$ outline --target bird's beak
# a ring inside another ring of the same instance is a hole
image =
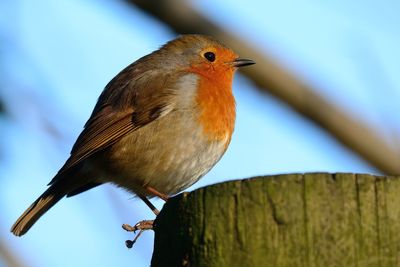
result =
[[[241,67],[255,64],[255,62],[254,61],[249,59],[238,58],[236,59],[232,62],[234,67]]]

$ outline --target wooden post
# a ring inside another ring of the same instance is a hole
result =
[[[385,267],[400,266],[400,177],[382,177],[359,174],[340,174],[312,173],[269,176],[221,183],[178,195],[166,203],[155,223],[155,241],[151,266],[272,266],[276,267],[297,266],[317,267],[324,266],[380,266]]]

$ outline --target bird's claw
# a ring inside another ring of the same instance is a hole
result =
[[[132,226],[128,224],[123,224],[122,227],[125,231],[132,232],[136,233],[137,230],[139,230],[139,233],[135,236],[133,240],[126,240],[125,242],[125,246],[126,244],[127,248],[132,248],[133,246],[136,242],[139,237],[144,231],[153,229],[154,221],[152,220],[144,220],[137,223],[133,226]]]

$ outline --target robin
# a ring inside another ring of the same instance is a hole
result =
[[[171,196],[189,187],[207,173],[219,160],[226,150],[230,142],[235,122],[235,101],[232,92],[232,83],[235,70],[239,67],[255,64],[252,60],[239,58],[232,50],[211,37],[202,35],[183,35],[163,45],[159,50],[141,58],[127,67],[111,80],[102,92],[94,109],[72,149],[69,158],[51,181],[48,188],[19,218],[11,228],[12,233],[18,236],[24,235],[42,215],[65,196],[71,197],[104,183],[110,182],[131,192],[144,201],[157,216],[158,211],[148,199],[156,196],[166,200]]]

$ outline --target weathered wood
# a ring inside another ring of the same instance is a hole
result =
[[[178,195],[167,202],[156,220],[155,231],[155,241],[152,266],[272,266],[276,267],[297,266],[317,267],[322,266],[380,266],[385,267],[400,266],[400,179],[395,177],[382,177],[358,174],[338,174],[314,173],[312,174],[294,174],[262,177],[221,183]]]

